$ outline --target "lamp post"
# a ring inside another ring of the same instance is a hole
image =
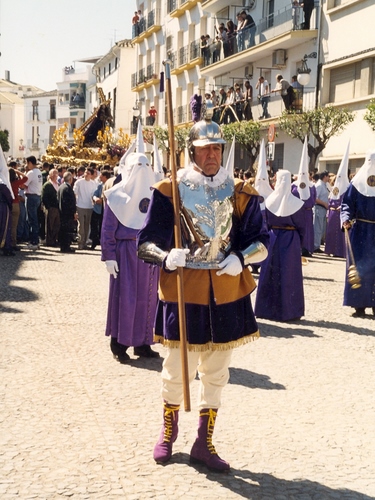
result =
[[[302,63],[301,67],[297,69],[298,77],[297,75],[297,80],[300,85],[305,86],[309,84],[310,80],[310,76],[311,70],[307,65],[307,59],[310,58],[317,58],[317,53],[315,52],[310,53],[312,54],[306,55],[306,53],[303,59],[302,58]]]

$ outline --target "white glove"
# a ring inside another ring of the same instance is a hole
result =
[[[165,262],[165,266],[168,270],[172,271],[176,269],[178,268],[176,267],[184,267],[186,263],[186,256],[189,252],[189,249],[183,249],[173,248],[168,254]]]
[[[223,260],[218,266],[221,270],[216,273],[219,276],[225,274],[227,274],[231,276],[236,276],[242,272],[243,268],[240,260],[236,255],[232,254],[231,254]]]
[[[118,265],[116,261],[114,260],[107,260],[105,262],[108,273],[114,277],[116,280],[119,270]]]

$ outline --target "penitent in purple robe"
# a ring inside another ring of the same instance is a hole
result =
[[[305,221],[304,206],[290,216],[277,216],[266,209],[267,222],[270,232],[270,242],[267,259],[262,264],[259,279],[254,312],[256,317],[277,321],[286,321],[301,318],[304,314],[304,298],[301,256],[301,242],[305,229]]]
[[[356,220],[349,232],[351,244],[353,251],[356,267],[361,279],[361,287],[353,289],[348,281],[346,271],[346,276],[343,305],[359,308],[375,307],[375,197],[363,195],[351,184],[344,195],[341,207],[341,223],[348,220]]]
[[[11,192],[5,184],[0,183],[0,248],[7,249],[11,249],[11,217],[12,199]]]
[[[341,230],[340,215],[340,209],[343,195],[338,199],[329,199],[329,206],[327,222],[325,245],[325,253],[336,257],[340,257],[345,258],[345,233]]]
[[[106,206],[104,214],[101,237],[102,261],[114,260],[118,263],[119,271],[117,278],[110,276],[110,283],[107,318],[106,335],[114,337],[122,345],[135,347],[153,344],[153,330],[157,301],[157,293],[159,274],[159,267],[147,264],[137,258],[136,237],[138,230],[126,227],[120,223],[110,208]]]
[[[310,186],[310,197],[304,201],[303,212],[304,210],[305,225],[305,229],[301,244],[302,249],[304,249],[311,253],[314,251],[314,238],[313,215],[313,207],[315,206],[316,196],[316,190],[315,186]],[[292,184],[292,194],[300,198],[297,185]]]

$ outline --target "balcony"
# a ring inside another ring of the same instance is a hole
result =
[[[196,6],[199,0],[168,0],[167,3],[167,13],[172,17],[176,18],[180,17],[187,11],[191,9]]]
[[[141,43],[142,41],[161,29],[160,18],[160,9],[154,9],[146,14],[138,23],[132,26],[132,43]]]
[[[315,105],[316,91],[315,87],[305,87],[302,89],[296,89],[295,92],[296,97],[293,103],[291,110],[292,111],[299,114],[314,109]],[[280,95],[277,93],[275,94],[271,94],[268,106],[268,112],[270,117],[261,121],[265,124],[277,123],[279,117],[285,109],[284,103]],[[263,113],[263,110],[259,100],[255,97],[252,102],[251,108],[254,121],[258,121]],[[221,108],[219,114],[222,119],[226,116]],[[233,117],[233,113],[229,113],[229,117]]]
[[[186,70],[189,70],[194,67],[203,63],[203,59],[200,52],[200,41],[193,41],[188,45],[181,48],[177,51],[170,55],[171,61],[172,61],[171,68],[171,74],[176,75],[180,74]]]
[[[236,37],[231,44],[231,50],[224,52],[221,42],[218,51],[215,43],[209,46],[204,58],[201,70],[202,75],[216,77],[228,72],[234,71],[272,55],[275,50],[282,49],[287,50],[310,41],[317,38],[317,29],[304,30],[300,29],[301,26],[300,19],[295,12],[295,8],[290,7],[285,8],[257,21],[255,31],[250,28],[244,32],[242,38]],[[316,8],[311,20],[312,25],[316,26]],[[217,8],[216,2],[212,2]],[[301,13],[299,8],[298,15]]]
[[[154,126],[155,124],[154,120],[153,122],[153,117],[149,116],[147,116],[146,119],[146,126]]]
[[[142,69],[135,73],[131,75],[131,87],[133,91],[138,92],[147,88],[151,87],[152,85],[156,85],[160,83],[160,67],[159,63],[153,63],[148,65],[146,69]]]

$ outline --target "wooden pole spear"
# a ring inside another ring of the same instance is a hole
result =
[[[174,226],[175,248],[182,248],[180,217],[180,199],[178,189],[174,130],[172,96],[170,70],[170,61],[167,60],[163,62],[165,69],[166,95],[167,101],[167,111],[170,155],[172,190],[172,197],[174,212]],[[181,361],[184,401],[184,407],[187,412],[191,410],[190,403],[189,378],[187,352],[186,320],[184,294],[183,281],[183,268],[177,267],[177,283],[178,305],[179,322],[180,344]]]

